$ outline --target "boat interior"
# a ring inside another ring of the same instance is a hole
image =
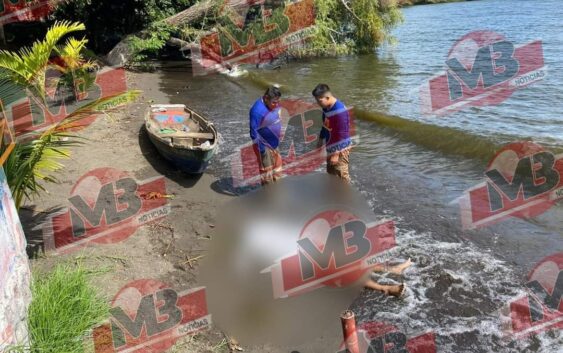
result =
[[[200,148],[204,149],[212,147],[215,143],[215,137],[214,130],[205,119],[198,114],[182,106],[156,107],[151,108],[149,123],[147,126],[152,132],[156,136],[165,141],[170,145],[175,147],[194,148]]]

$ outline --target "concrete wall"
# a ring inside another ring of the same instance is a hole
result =
[[[0,352],[4,351],[7,346],[18,343],[23,344],[27,343],[27,326],[26,321],[27,309],[31,299],[30,287],[30,271],[28,259],[26,252],[26,242],[19,218],[9,189],[6,183],[4,171],[0,165]]]

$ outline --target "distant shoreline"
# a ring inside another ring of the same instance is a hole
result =
[[[443,3],[461,2],[470,1],[476,1],[474,0],[398,0],[398,6],[401,7],[406,7],[418,5],[440,4]]]

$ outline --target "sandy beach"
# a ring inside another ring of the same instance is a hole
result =
[[[159,90],[157,74],[128,72],[128,87],[144,91],[138,101],[109,116],[99,116],[94,123],[78,133],[85,140],[83,145],[72,149],[72,159],[64,161],[65,167],[58,175],[60,183],[47,185],[48,194],[27,203],[20,213],[28,240],[29,253],[37,256],[32,262],[33,270],[48,270],[58,263],[67,262],[81,264],[87,268],[100,271],[94,277],[94,284],[108,300],[112,300],[122,287],[136,280],[145,279],[157,280],[180,292],[198,287],[197,280],[199,262],[204,258],[215,224],[215,215],[220,206],[233,198],[215,186],[218,180],[210,174],[192,177],[178,171],[161,157],[148,139],[143,128],[145,108],[152,102],[168,102],[167,96]],[[69,199],[73,188],[84,175],[100,168],[113,168],[127,173],[140,182],[164,176],[168,204],[170,210],[167,216],[141,226],[125,239],[107,244],[89,244],[84,247],[71,248],[67,253],[48,251],[44,254],[40,253],[45,239],[43,230],[51,215],[62,211],[70,205]],[[201,333],[182,337],[169,352],[227,352],[226,336],[219,328],[214,327]],[[329,347],[338,347],[339,332],[332,332],[329,339],[320,337],[306,346],[306,352],[326,352]],[[299,351],[300,347],[244,347],[246,352],[282,352]]]

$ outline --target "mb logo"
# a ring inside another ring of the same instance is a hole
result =
[[[311,35],[311,30],[315,20],[314,0],[298,0],[285,3],[277,0],[258,0],[236,1],[226,0],[219,10],[218,20],[220,24],[220,30],[201,37],[200,42],[191,48],[194,75],[203,75],[223,69],[227,66],[237,64],[257,64],[273,60],[287,50],[290,46],[302,43],[305,38]]]
[[[510,216],[525,218],[534,217],[546,211],[555,204],[557,200],[563,197],[561,190],[563,190],[563,155],[556,155],[531,142],[516,142],[508,145],[499,151],[491,161],[485,174],[486,178],[485,182],[467,190],[459,200],[461,209],[463,228],[468,229],[482,227],[497,222]]]
[[[526,284],[528,294],[524,297],[515,300],[502,309],[501,312],[504,325],[504,332],[511,338],[523,338],[535,333],[551,329],[563,329],[563,253],[557,253],[542,260],[530,273],[528,282]]]
[[[0,0],[0,25],[5,25],[9,23],[28,21],[37,21],[47,16],[54,10],[55,6],[60,0]]]
[[[150,195],[166,195],[165,181],[163,177],[158,177],[138,182],[127,173],[111,168],[100,168],[87,173],[79,179],[71,191],[71,195],[68,199],[69,205],[67,209],[49,216],[46,222],[42,225],[46,248],[60,252],[66,252],[86,245],[91,242],[101,244],[118,242],[124,240],[135,232],[137,228],[144,224],[161,218],[170,213],[165,198],[151,198]]]
[[[317,148],[317,140],[323,124],[322,119],[322,111],[314,104],[298,100],[281,100],[282,133],[278,149],[282,157],[283,173],[287,175],[304,175],[314,171],[323,165],[326,157],[324,149]],[[236,153],[229,156],[231,167],[233,184],[236,188],[260,183],[260,175],[253,146],[249,143],[239,149]],[[356,134],[352,111],[349,111],[350,119],[350,133],[353,143],[357,143],[358,138]]]
[[[317,215],[305,225],[296,243],[295,252],[286,256],[273,265],[266,269],[261,273],[271,272],[273,286],[274,298],[281,298],[305,293],[320,287],[327,286],[339,287],[351,284],[358,280],[371,268],[370,261],[395,246],[395,239],[394,222],[372,223],[367,224],[349,212],[331,210],[322,212]]]
[[[300,248],[299,255],[301,266],[301,274],[302,280],[308,280],[314,278],[316,274],[315,269],[315,265],[324,270],[328,269],[333,260],[335,269],[339,269],[343,268],[347,265],[360,260],[370,253],[372,244],[366,236],[366,225],[361,221],[357,220],[348,222],[330,229],[326,242],[321,251],[311,239],[306,237],[297,241]],[[351,235],[345,239],[345,234]],[[352,251],[348,253],[351,248]]]
[[[421,97],[423,114],[442,115],[460,110],[465,106],[480,106],[500,104],[509,97],[516,89],[524,87],[545,77],[546,71],[544,66],[542,41],[535,41],[518,46],[507,40],[500,34],[488,31],[478,31],[470,33],[459,39],[451,49],[445,62],[445,72],[430,79],[426,84],[421,87]]]
[[[121,94],[127,91],[125,71],[121,69],[106,68],[92,74],[93,85],[86,85],[84,80],[77,79],[72,83],[76,88],[75,99],[71,99],[67,88],[60,84],[61,74],[52,69],[48,69],[48,81],[52,83],[46,85],[47,94],[44,102],[33,96],[29,96],[15,85],[9,82],[4,83],[6,91],[13,90],[14,94],[0,97],[5,107],[4,111],[14,131],[18,141],[25,141],[31,139],[41,132],[60,122],[71,113],[95,100]],[[86,127],[95,121],[97,115],[93,115],[80,120],[79,127]]]
[[[130,352],[143,353],[155,353],[164,352],[173,346],[180,337],[209,328],[211,322],[211,318],[207,311],[207,305],[204,287],[179,293],[159,281],[151,280],[137,280],[122,288],[113,300],[109,322],[95,329],[93,333],[95,352],[100,353]]]
[[[448,87],[450,95],[450,100],[454,101],[463,97],[463,85],[472,90],[476,90],[480,83],[484,89],[487,89],[515,77],[520,67],[519,63],[514,57],[515,49],[513,43],[506,41],[499,41],[478,49],[472,68],[466,68],[457,57],[452,57],[446,61],[447,69]]]
[[[528,200],[532,198],[548,192],[556,187],[560,181],[560,174],[558,170],[554,169],[555,163],[555,158],[553,154],[549,152],[539,152],[530,156],[526,156],[519,160],[516,167],[511,181],[509,181],[503,176],[499,170],[495,169],[490,170],[485,173],[488,179],[487,186],[489,197],[491,211],[496,211],[504,208],[503,195],[511,201],[516,201],[521,193],[523,200]]]
[[[423,333],[417,336],[408,337],[395,326],[381,322],[368,322],[360,324],[357,328],[358,344],[359,349],[357,353],[436,353],[434,333],[431,332]],[[352,353],[349,349],[345,348],[345,344],[341,343],[340,350],[336,353]]]

